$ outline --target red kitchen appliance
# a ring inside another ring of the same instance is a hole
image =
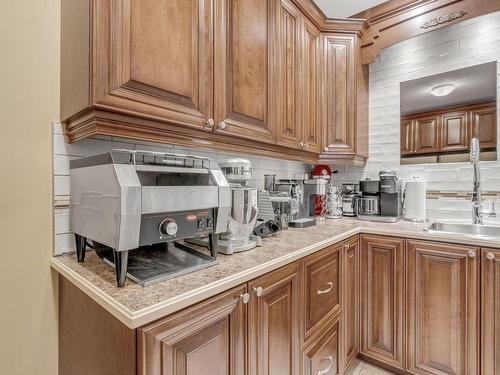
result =
[[[311,172],[311,177],[314,179],[325,179],[329,180],[331,177],[332,172],[331,171],[330,167],[327,165],[320,165],[322,164],[314,166],[314,167]]]

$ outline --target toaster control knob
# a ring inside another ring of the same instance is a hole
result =
[[[165,237],[168,237],[175,236],[178,230],[178,226],[174,220],[170,219],[164,219],[160,224],[159,230],[161,235]]]

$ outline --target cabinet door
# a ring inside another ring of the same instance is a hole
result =
[[[278,35],[278,42],[276,47],[277,53],[277,75],[279,84],[277,94],[278,107],[277,122],[277,143],[286,146],[301,149],[303,144],[302,139],[302,131],[301,127],[299,98],[300,92],[299,88],[300,80],[299,74],[300,64],[299,44],[301,33],[301,18],[299,10],[287,0],[281,0],[277,2],[278,6],[278,18],[277,23]]]
[[[123,0],[119,1],[104,0],[95,3],[95,32],[96,44],[94,52],[94,84],[92,88],[92,95],[98,107],[130,113],[191,127],[210,130],[206,125],[208,119],[212,117],[213,105],[213,0],[174,0],[140,1]]]
[[[383,362],[389,365],[403,369],[404,365],[404,280],[403,276],[404,254],[404,240],[395,238],[372,236],[361,236],[361,351],[364,355]]]
[[[482,328],[481,336],[482,338],[482,374],[500,374],[500,250],[495,250],[485,249],[482,253]]]
[[[475,110],[470,112],[471,119],[472,137],[478,138],[480,142],[481,148],[496,148],[497,144],[497,135],[496,106],[489,107]]]
[[[424,153],[432,153],[438,151],[438,135],[439,117],[435,116],[436,117],[420,118],[416,119],[414,123],[415,129],[415,143],[414,145],[415,153],[419,154]]]
[[[239,297],[246,292],[246,287],[238,287],[167,318],[148,325],[137,330],[138,344],[138,375],[220,375],[245,374],[246,316],[246,306]]]
[[[442,120],[440,140],[440,151],[456,151],[467,150],[469,146],[468,144],[467,125],[467,112],[454,112],[442,115]]]
[[[300,108],[302,108],[302,122],[303,140],[305,143],[305,149],[312,152],[319,153],[321,149],[322,138],[321,129],[321,36],[320,32],[308,19],[304,19],[302,52],[303,64],[303,71],[302,75],[303,79],[302,88],[299,95],[300,101]]]
[[[307,257],[304,261],[305,287],[305,336],[306,340],[317,333],[325,323],[332,319],[332,317],[340,312],[341,308],[341,301],[340,282],[343,278],[341,272],[341,245],[334,245]]]
[[[229,134],[236,137],[241,137],[266,142],[274,143],[273,131],[273,117],[271,110],[277,107],[276,102],[275,88],[272,83],[274,64],[273,48],[275,41],[276,29],[276,1],[260,0],[216,0],[216,34],[215,38],[214,93],[215,127],[217,132]]]
[[[326,102],[324,102],[326,115],[325,130],[325,147],[330,151],[344,153],[355,153],[355,137],[356,85],[354,52],[355,42],[355,36],[337,36],[327,35],[324,39],[324,48],[325,70],[324,82],[326,86]]]
[[[343,278],[343,308],[341,321],[343,350],[342,351],[343,358],[342,363],[342,368],[347,369],[359,352],[359,279],[360,275],[359,270],[359,251],[358,238],[357,236],[346,242],[345,246]]]
[[[339,347],[339,325],[338,322],[326,331],[326,333],[316,342],[309,346],[311,348],[306,350],[304,365],[304,375],[335,375],[339,373],[339,363],[338,359]]]
[[[300,263],[297,262],[254,280],[248,284],[252,295],[249,305],[249,330],[248,367],[250,375],[299,375],[299,364],[301,343],[300,342],[301,301],[300,282]]]
[[[418,241],[408,241],[407,262],[407,341],[408,370],[415,374],[462,374],[473,375],[479,373],[478,360],[479,355],[478,346],[479,298],[479,250],[475,248]]]
[[[400,135],[401,141],[400,140],[401,155],[406,155],[410,154],[414,152],[414,136],[415,138],[413,122],[412,120],[402,120],[401,125],[401,131]]]

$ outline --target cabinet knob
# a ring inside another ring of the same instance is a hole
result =
[[[306,149],[308,149],[309,145],[307,142],[306,142],[303,147]]]
[[[332,367],[334,363],[333,358],[332,356],[329,356],[324,359],[325,361],[329,361],[329,365],[324,369],[323,370],[319,370],[317,371],[317,375],[321,375],[326,374],[329,372]]]
[[[242,293],[244,294],[240,294],[240,301],[241,299],[243,303],[246,304],[249,302],[250,298],[250,294],[248,293]]]
[[[348,250],[350,249],[350,243],[348,243],[345,245],[345,249]]]
[[[212,120],[211,118],[206,121],[206,126],[210,128],[213,128],[214,124],[215,124],[213,118]]]
[[[470,258],[474,258],[476,256],[476,252],[471,250],[471,251],[468,252],[468,255]]]
[[[263,288],[261,287],[257,287],[253,289],[254,292],[257,296],[258,297],[262,296],[263,292]]]
[[[218,125],[218,129],[225,129],[226,127],[226,123],[223,121],[221,121]]]
[[[495,260],[495,255],[493,253],[489,252],[486,254],[486,258],[489,260]]]
[[[304,147],[304,142],[299,142],[298,145],[301,149],[302,148]]]

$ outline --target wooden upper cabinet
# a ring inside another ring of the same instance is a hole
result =
[[[246,306],[239,296],[247,292],[245,287],[238,287],[178,313],[141,328],[137,329],[138,349],[138,375],[197,375],[201,374],[212,375],[246,375],[245,365],[246,347]]]
[[[278,34],[276,46],[277,54],[277,80],[278,84],[277,99],[278,108],[277,121],[277,142],[283,145],[301,149],[303,144],[302,139],[303,138],[301,125],[299,100],[300,90],[300,44],[301,34],[301,15],[297,8],[287,0],[279,0],[277,13],[278,17],[277,24]]]
[[[274,143],[273,129],[274,125],[272,110],[276,108],[275,96],[275,87],[273,83],[273,76],[276,17],[276,1],[260,0],[217,0],[216,7],[214,82],[215,127],[217,132],[228,134],[232,136],[252,139],[264,142]]]
[[[326,162],[341,164],[350,164],[363,165],[366,161],[368,149],[367,107],[368,75],[366,68],[360,65],[360,49],[358,36],[346,34],[341,35],[331,34],[325,34],[323,41],[323,80],[324,84],[323,95],[323,125],[325,148],[320,158]]]
[[[410,154],[414,152],[414,122],[411,120],[402,120],[401,125],[400,133],[400,137],[401,155],[406,155]]]
[[[212,66],[213,62],[213,0],[161,0],[150,2],[123,0],[118,1],[104,0],[95,3],[96,21],[96,39],[94,68],[95,72],[92,94],[97,108],[111,108],[116,111],[131,113],[207,130],[206,124],[213,112],[212,98],[213,86]]]
[[[440,119],[436,116],[437,117],[432,117],[424,118],[420,118],[416,119],[414,123],[415,129],[415,134],[414,147],[415,153],[421,154],[424,153],[432,153],[438,151],[438,128]]]
[[[497,111],[495,103],[487,107],[473,110],[470,112],[471,130],[471,137],[477,137],[480,142],[481,148],[496,148],[497,144]]]
[[[408,241],[407,254],[407,359],[408,371],[417,374],[465,374],[470,375],[479,374],[479,340],[478,336],[479,322],[479,249],[456,245],[446,245],[437,243],[418,241]]]
[[[299,92],[299,98],[300,102],[299,106],[302,110],[302,125],[303,141],[305,144],[305,149],[312,152],[319,153],[321,149],[322,142],[321,121],[321,35],[319,29],[311,23],[308,19],[304,18],[304,24],[302,36],[303,40],[301,47],[302,61],[303,67],[301,75],[302,79],[302,85]]]
[[[361,353],[366,356],[403,370],[405,361],[404,352],[404,279],[403,275],[404,261],[404,240],[395,238],[363,235],[361,239],[361,319]]]
[[[442,122],[440,130],[440,151],[461,151],[469,149],[469,141],[467,123],[467,112],[463,111],[464,112],[453,112],[444,114],[441,119]]]
[[[249,329],[248,354],[248,375],[300,375],[301,335],[300,331],[301,323],[301,309],[302,303],[300,262],[296,262],[249,282],[249,290],[252,295],[248,308],[248,325]]]
[[[482,316],[481,315],[482,327],[481,336],[482,370],[483,374],[500,374],[500,250],[483,249],[481,258],[482,282],[481,298]]]

